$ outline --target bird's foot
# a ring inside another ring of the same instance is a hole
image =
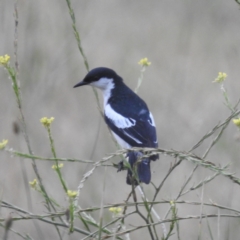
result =
[[[117,172],[121,171],[125,169],[124,166],[123,160],[122,162],[121,160],[118,164],[118,167]]]

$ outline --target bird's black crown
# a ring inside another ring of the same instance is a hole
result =
[[[121,77],[117,75],[117,73],[111,69],[110,68],[102,67],[98,67],[93,69],[87,74],[83,80],[83,82],[86,82],[88,84],[92,82],[97,81],[102,78],[117,79],[121,79]]]

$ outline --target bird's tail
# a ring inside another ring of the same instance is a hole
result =
[[[141,159],[141,156],[144,155],[140,152],[129,152],[128,155],[128,160],[131,166],[132,170],[130,169],[128,169],[127,178],[127,184],[131,185],[133,184],[138,186],[138,181],[141,182],[142,182],[146,184],[149,184],[151,180],[150,159],[146,158]],[[132,169],[134,172],[134,169],[136,169],[135,174],[133,174]],[[137,178],[138,180],[137,182],[136,177],[136,173],[137,174]],[[136,162],[140,159],[139,163]]]

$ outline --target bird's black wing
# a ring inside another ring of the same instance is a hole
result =
[[[132,116],[128,118],[120,114],[115,111],[108,105],[109,107],[105,109],[105,120],[110,129],[119,137],[132,147],[158,147],[157,137],[156,130],[153,118],[151,113],[146,109],[138,114]]]

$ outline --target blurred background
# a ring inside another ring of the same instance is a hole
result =
[[[176,1],[122,1],[72,0],[72,6],[76,15],[77,28],[80,33],[83,48],[91,68],[102,66],[113,68],[133,90],[140,74],[140,67],[137,63],[142,58],[147,57],[152,64],[148,67],[138,94],[146,101],[154,116],[157,127],[160,148],[187,151],[218,123],[225,120],[231,113],[225,105],[219,84],[212,84],[219,72],[226,72],[228,76],[225,85],[231,102],[234,106],[239,99],[240,85],[240,6],[233,0],[192,1],[188,0]],[[44,116],[56,118],[51,126],[58,157],[65,157],[98,161],[108,154],[117,150],[99,113],[92,89],[88,87],[73,89],[73,85],[81,81],[87,72],[77,46],[66,2],[57,0],[44,0],[38,1],[18,0],[19,23],[18,32],[18,53],[20,69],[19,76],[22,94],[23,108],[32,149],[37,156],[52,157],[46,131],[38,120]],[[37,214],[45,211],[40,194],[30,189],[31,200],[27,193],[29,186],[24,183],[24,177],[31,182],[35,177],[30,160],[11,157],[9,153],[0,152],[0,199]],[[8,147],[27,153],[27,149],[23,136],[13,131],[13,124],[19,122],[19,115],[14,94],[6,71],[1,66],[0,71],[0,139],[9,139]],[[236,127],[231,124],[206,159],[220,165],[231,163],[230,170],[240,177],[239,144],[239,134]],[[239,187],[223,177],[219,177],[204,187],[204,200],[239,209],[240,195]],[[12,66],[14,63],[14,0],[0,0],[0,55],[10,54]],[[121,202],[126,199],[131,189],[125,184],[126,172],[116,173],[116,169],[109,167],[106,172],[106,185],[104,199],[104,204]],[[100,166],[86,182],[79,199],[82,208],[100,205],[104,178],[104,168]],[[157,200],[173,200],[194,167],[191,162],[183,162],[168,179],[158,196]],[[49,194],[66,208],[69,204],[55,172],[51,168],[53,162],[37,161],[39,172]],[[214,239],[239,239],[239,219],[221,219],[220,226],[215,218],[209,220]],[[21,232],[29,233],[34,239],[57,239],[56,231],[49,225],[41,223],[39,232],[30,221],[14,222],[13,228]],[[63,174],[70,190],[76,189],[85,172],[93,166],[76,163],[64,163]],[[175,160],[162,155],[159,161],[152,163],[152,181],[158,186]],[[199,220],[180,221],[180,235],[182,239],[197,239],[199,228]],[[200,206],[191,207],[178,205],[178,216],[200,215]],[[187,188],[214,174],[206,169],[199,168]],[[191,201],[200,201],[202,190],[201,188],[180,199]],[[144,229],[131,234],[131,239],[149,239],[148,232]],[[194,153],[202,157],[214,136],[201,145]],[[128,219],[126,223],[136,226],[145,223],[136,216]],[[206,221],[202,222],[202,239],[210,239]],[[170,205],[164,204],[155,207],[159,214],[163,217]],[[150,200],[154,193],[154,187],[145,185],[146,194]],[[68,235],[65,229],[66,233],[64,239],[79,239],[79,234]],[[9,212],[5,209],[0,209],[0,218],[6,218]],[[203,213],[218,213],[218,209],[204,208]],[[10,233],[10,239],[20,239],[17,235]],[[105,218],[109,220],[112,215],[106,211]],[[92,215],[98,219],[99,212]],[[170,239],[177,239],[176,233]],[[117,163],[119,158],[111,160]],[[4,233],[1,227],[0,236]],[[159,225],[157,230],[162,231]]]

